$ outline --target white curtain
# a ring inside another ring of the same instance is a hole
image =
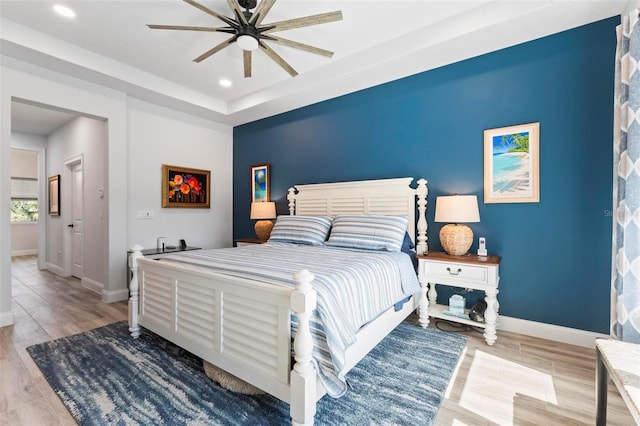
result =
[[[614,145],[613,224],[612,279],[611,312],[611,335],[615,338],[626,341],[640,343],[640,43],[639,10],[637,9],[621,16],[621,24],[617,28],[617,44],[615,78]]]

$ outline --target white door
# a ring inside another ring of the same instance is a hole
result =
[[[71,193],[72,201],[72,205],[71,210],[72,214],[70,227],[72,234],[72,276],[82,279],[83,277],[83,189],[83,178],[82,163],[76,163],[71,166],[72,182],[72,189]]]

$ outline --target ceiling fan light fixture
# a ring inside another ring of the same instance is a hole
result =
[[[237,41],[238,46],[243,50],[252,51],[257,49],[259,44],[257,39],[250,35],[244,34],[239,36],[238,36],[236,41]]]
[[[60,15],[66,18],[75,18],[76,14],[74,10],[64,5],[58,4],[54,4],[53,7],[54,11]]]

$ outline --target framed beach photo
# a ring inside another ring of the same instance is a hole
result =
[[[251,166],[251,186],[252,202],[263,201],[270,201],[270,176],[269,163]]]
[[[167,165],[162,165],[162,208],[210,208],[210,171]]]
[[[520,125],[484,130],[484,203],[516,203],[539,202],[540,198],[539,191],[539,122]]]

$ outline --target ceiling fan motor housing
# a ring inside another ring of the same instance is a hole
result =
[[[259,39],[260,37],[259,33],[255,26],[249,24],[247,25],[243,25],[239,27],[236,31],[236,35],[238,36],[245,35],[254,37],[255,39]]]
[[[238,0],[238,4],[243,8],[244,8],[248,10],[255,8],[257,4],[257,0]]]

